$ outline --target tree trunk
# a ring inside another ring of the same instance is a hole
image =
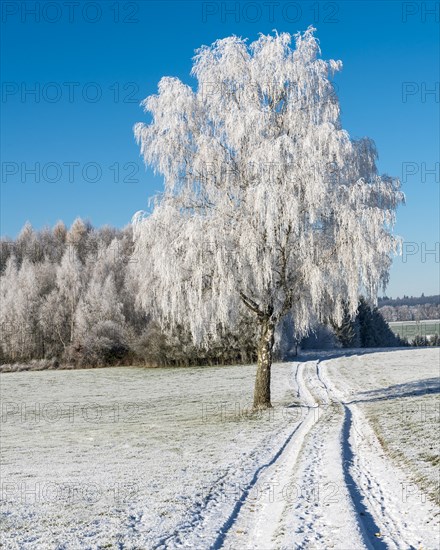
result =
[[[256,377],[255,384],[253,409],[265,409],[271,407],[270,385],[271,379],[272,352],[273,350],[275,326],[268,319],[264,319],[260,325],[260,335],[257,352],[258,356]]]

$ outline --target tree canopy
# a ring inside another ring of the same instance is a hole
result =
[[[368,138],[353,140],[341,125],[339,103],[331,81],[332,74],[342,68],[341,61],[323,61],[313,27],[294,36],[296,48],[291,48],[291,34],[262,35],[250,45],[234,35],[198,49],[191,74],[198,80],[196,90],[169,76],[160,80],[158,94],[149,97],[142,103],[153,119],[149,124],[139,123],[134,128],[145,162],[164,177],[164,193],[155,199],[153,213],[134,217],[134,236],[142,307],[152,311],[164,327],[187,323],[195,342],[207,345],[238,320],[241,305],[255,313],[260,325],[270,332],[288,312],[292,314],[297,335],[302,337],[316,320],[342,321],[345,306],[351,315],[356,312],[360,290],[375,301],[378,289],[386,285],[392,254],[398,250],[398,240],[392,234],[395,208],[403,199],[397,179],[377,173],[375,144]]]

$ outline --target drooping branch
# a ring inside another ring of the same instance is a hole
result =
[[[259,318],[263,318],[264,317],[264,313],[261,309],[259,305],[253,300],[245,295],[244,293],[240,291],[239,293],[241,299],[245,305],[255,313],[256,313]]]

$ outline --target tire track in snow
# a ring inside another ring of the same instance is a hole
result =
[[[377,537],[374,541],[375,534],[380,532],[380,529],[363,501],[363,496],[362,491],[355,481],[351,472],[354,462],[355,453],[350,442],[350,437],[353,427],[351,410],[343,403],[339,400],[331,397],[332,392],[328,384],[323,377],[322,370],[324,363],[320,363],[317,367],[317,378],[325,389],[330,399],[334,403],[339,403],[343,408],[344,417],[342,427],[341,451],[343,468],[343,473],[346,486],[353,504],[357,522],[361,532],[365,546],[370,550],[383,550],[387,548],[386,544]]]
[[[318,417],[307,437],[300,456],[291,475],[291,484],[298,488],[295,500],[286,503],[276,538],[276,545],[272,544],[271,548],[287,550],[298,549],[330,549],[347,550],[355,548],[359,550],[367,548],[357,523],[350,496],[344,478],[340,443],[342,431],[342,408],[333,402],[326,385],[319,377],[320,364],[317,362],[309,371],[306,380],[310,390],[321,405],[315,410]]]
[[[350,436],[352,429],[352,414],[349,408],[344,405],[344,413],[342,447],[343,467],[345,481],[357,515],[359,525],[366,547],[370,550],[384,550],[388,548],[387,544],[378,538],[373,539],[375,533],[379,533],[380,529],[364,502],[364,497],[361,489],[356,482],[351,472],[354,465],[354,460],[355,454],[350,443]]]
[[[362,434],[353,418],[352,408],[344,402],[336,395],[331,383],[325,379],[322,370],[327,363],[323,362],[318,368],[318,376],[322,383],[326,387],[328,392],[335,396],[335,400],[343,407],[344,415],[342,434],[342,446],[341,450],[343,461],[343,467],[346,484],[352,500],[358,524],[367,548],[373,550],[383,550],[389,548],[389,542],[397,549],[401,547],[392,534],[399,533],[399,527],[383,505],[384,497],[381,487],[369,470],[367,463],[360,456],[359,451],[361,447],[360,441],[368,439]],[[383,533],[387,533],[388,542],[383,541]],[[414,550],[414,546],[410,545],[405,547],[406,550]],[[382,521],[378,520],[378,515],[382,516]],[[380,508],[380,514],[376,512]]]
[[[218,505],[227,506],[222,499],[228,486],[219,479],[204,502],[192,511],[190,520],[159,541],[153,548],[174,548],[183,546],[216,550],[222,548],[256,550],[281,549],[285,550],[313,548],[345,550],[354,549],[382,550],[386,548],[397,550],[421,548],[413,536],[406,536],[406,522],[395,515],[400,510],[395,498],[392,503],[386,493],[390,486],[381,487],[382,478],[378,477],[377,463],[370,469],[371,451],[365,455],[365,435],[359,409],[342,401],[340,391],[328,380],[325,363],[313,362],[294,364],[298,393],[303,403],[301,410],[307,411],[269,461],[256,469],[217,530],[217,534],[212,537],[212,530],[207,533],[205,527],[213,519],[212,512]],[[306,487],[330,486],[336,482],[339,499],[313,503],[302,497],[292,505],[280,499],[274,501],[269,498],[274,486],[287,486],[293,479]],[[335,405],[335,424],[330,421],[332,415],[324,407]],[[382,474],[392,467],[387,460]]]
[[[260,466],[252,473],[252,477],[242,489],[240,495],[227,518],[217,530],[217,536],[208,544],[209,536],[205,536],[204,529],[205,523],[210,520],[212,509],[228,500],[224,498],[226,490],[225,486],[230,473],[237,465],[231,464],[227,471],[214,482],[208,494],[201,503],[195,503],[188,513],[189,518],[182,522],[172,531],[160,537],[152,547],[152,550],[162,550],[184,546],[195,548],[205,548],[216,549],[221,548],[229,531],[241,514],[242,507],[248,504],[253,490],[261,481],[262,476],[276,464],[295,435],[302,425],[304,419],[300,420],[272,457],[267,463]],[[296,369],[303,369],[302,364],[296,364]],[[294,377],[297,381],[298,371]]]
[[[269,463],[262,466],[256,471],[252,479],[244,489],[239,500],[238,500],[226,522],[221,527],[217,538],[214,543],[210,546],[210,550],[217,550],[221,548],[229,531],[234,524],[240,512],[243,505],[248,502],[248,498],[251,491],[255,486],[259,480],[261,474],[275,463],[281,455],[301,425],[298,425],[289,436],[283,445]]]
[[[260,481],[260,488],[267,485],[267,490],[257,495],[250,493],[247,499],[241,506],[241,512],[232,524],[228,525],[228,531],[221,541],[225,545],[212,548],[216,550],[220,547],[234,549],[240,548],[266,550],[279,546],[275,541],[278,537],[279,531],[282,526],[286,503],[285,498],[270,499],[274,487],[288,487],[291,480],[292,470],[294,469],[304,443],[308,435],[320,418],[316,413],[318,406],[317,401],[310,391],[306,380],[312,376],[316,378],[316,361],[296,364],[297,372],[296,378],[300,397],[306,404],[306,414],[296,429],[289,443],[272,467],[265,472]],[[232,532],[232,526],[236,529],[235,533]]]
[[[326,375],[326,363],[310,362],[297,366],[296,377],[301,398],[316,410],[310,410],[287,447],[274,465],[261,477],[261,482],[270,482],[275,479],[282,483],[288,482],[292,479],[306,487],[319,487],[319,482],[336,481],[339,485],[337,501],[313,503],[302,495],[294,505],[277,502],[253,504],[252,491],[241,505],[240,513],[228,528],[229,537],[222,539],[226,544],[214,548],[263,550],[322,549],[334,548],[338,550],[366,549],[371,550],[414,550],[428,547],[422,543],[420,530],[422,523],[419,511],[413,511],[411,505],[402,506],[401,482],[405,477],[399,477],[390,461],[383,454],[377,438],[358,407],[344,402],[339,391],[339,385],[344,383],[338,377],[338,391]],[[333,427],[326,416],[325,407],[333,404],[339,411],[339,418]],[[324,412],[322,417],[316,418],[315,414],[321,410],[316,403],[322,403]],[[241,537],[232,533],[232,526],[240,528]],[[291,449],[296,445],[296,453]],[[417,518],[413,522],[413,513]]]
[[[328,371],[324,374],[321,367],[319,374],[322,381],[344,408],[344,418],[342,448],[344,460],[344,472],[366,546],[372,549],[414,550],[426,547],[420,536],[420,528],[423,523],[423,516],[417,508],[405,503],[402,497],[402,483],[408,481],[404,472],[399,470],[385,455],[374,431],[358,406],[352,403],[346,403],[343,399],[343,393],[350,393],[349,387],[338,378],[338,389],[328,378]],[[324,368],[328,365],[324,361],[320,366]]]

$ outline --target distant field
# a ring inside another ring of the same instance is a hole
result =
[[[403,337],[412,338],[418,335],[423,336],[432,336],[435,334],[440,334],[440,320],[422,320],[418,321],[402,321],[390,322],[389,324],[392,330],[398,335]]]

